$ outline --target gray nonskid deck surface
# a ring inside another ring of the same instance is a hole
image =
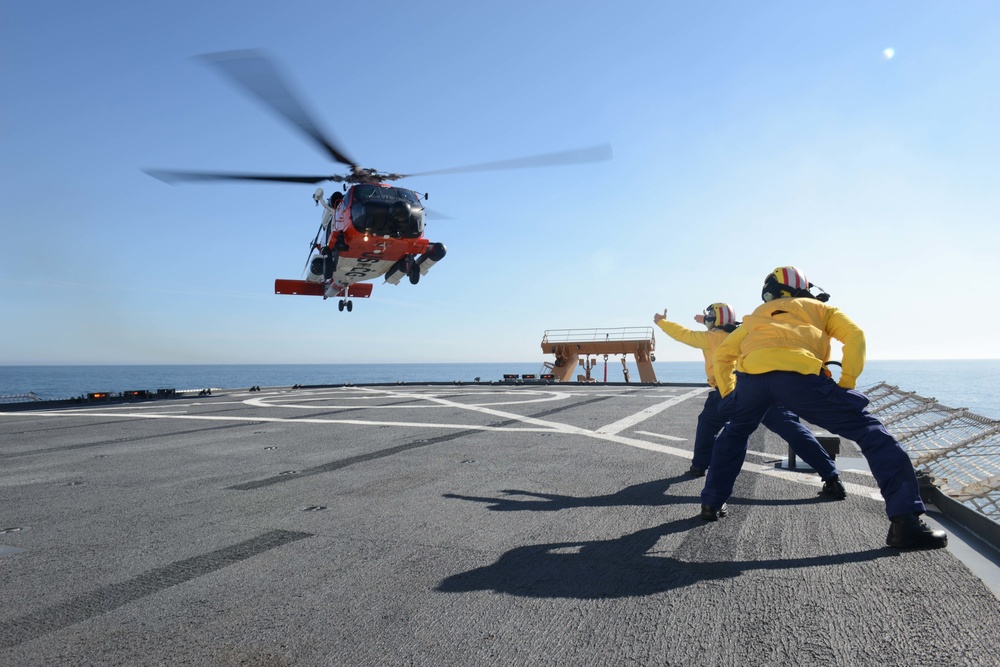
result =
[[[705,389],[679,386],[409,386],[222,392],[210,397],[0,415],[0,582],[5,598],[0,621],[0,665],[879,665],[1000,665],[1000,599],[949,550],[903,553],[883,547],[888,523],[872,479],[863,473],[845,473],[851,497],[842,503],[822,499],[816,475],[777,469],[785,446],[759,430],[725,518],[714,524],[696,519],[703,480],[685,477]]]

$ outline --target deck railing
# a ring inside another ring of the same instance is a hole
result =
[[[649,340],[653,338],[653,327],[624,327],[619,328],[566,329],[554,330],[548,330],[544,332],[542,344],[598,342],[611,342]]]
[[[31,391],[25,394],[0,395],[0,403],[13,403],[36,402],[40,402],[44,400]]]

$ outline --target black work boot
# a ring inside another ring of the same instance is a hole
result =
[[[839,476],[834,477],[825,481],[821,492],[825,495],[837,500],[842,500],[846,499],[847,495],[846,489]]]
[[[933,530],[922,521],[916,513],[910,513],[891,517],[891,523],[886,540],[887,546],[899,549],[933,549],[942,548],[947,545],[947,534],[940,530]]]
[[[688,473],[691,476],[696,478],[705,476],[705,470],[693,466],[689,468]]]
[[[700,518],[706,521],[716,521],[721,517],[725,517],[728,512],[727,504],[724,503],[720,508],[715,508],[709,505],[703,504],[701,508]]]

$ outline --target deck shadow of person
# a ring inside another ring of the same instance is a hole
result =
[[[684,502],[700,502],[696,496],[681,497],[664,495],[672,484],[692,478],[685,475],[679,475],[674,477],[654,480],[628,486],[614,493],[594,496],[575,496],[508,489],[500,490],[501,494],[520,497],[502,497],[498,498],[447,493],[442,497],[485,503],[489,505],[488,509],[492,511],[557,511],[565,509],[584,507],[647,506],[662,506]]]
[[[663,536],[706,525],[699,517],[692,517],[673,521],[612,539],[528,545],[514,548],[501,555],[495,563],[445,578],[435,589],[440,592],[465,592],[489,590],[523,597],[593,599],[645,596],[685,587],[703,581],[734,578],[751,570],[781,570],[810,567],[823,567],[862,562],[899,555],[889,549],[874,549],[844,554],[746,561],[687,562],[676,558],[648,553]]]
[[[682,474],[673,477],[630,485],[614,493],[591,496],[576,496],[511,489],[504,489],[499,492],[507,497],[470,496],[452,493],[441,494],[446,498],[464,500],[487,504],[490,511],[558,511],[566,509],[586,507],[617,507],[622,506],[657,507],[680,504],[701,504],[700,495],[667,495],[667,492],[674,483],[694,480],[688,474]],[[816,503],[816,498],[806,498],[763,500],[751,499],[742,500],[736,499],[730,500],[730,504],[792,505]]]

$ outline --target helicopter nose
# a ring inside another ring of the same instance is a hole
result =
[[[409,204],[403,201],[396,201],[391,206],[388,213],[388,216],[391,221],[397,225],[401,225],[406,223],[409,220],[411,212]]]

